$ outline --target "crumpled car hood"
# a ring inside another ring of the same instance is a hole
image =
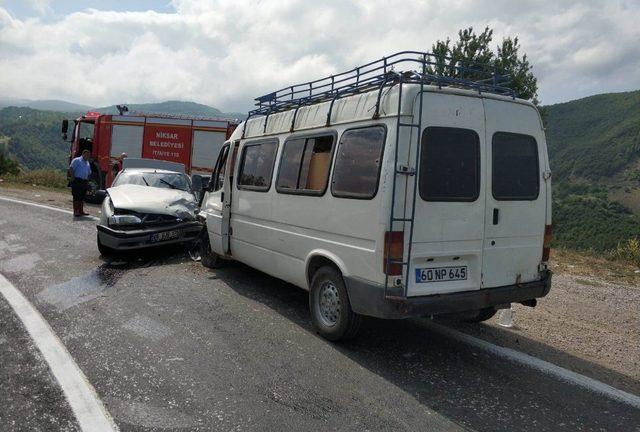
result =
[[[194,220],[196,212],[198,208],[195,198],[191,193],[175,189],[168,189],[145,186],[127,184],[110,188],[107,191],[114,208],[134,211],[139,213],[156,214],[160,214],[178,217],[187,220]]]

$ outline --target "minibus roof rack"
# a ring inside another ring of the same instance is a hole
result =
[[[395,85],[402,78],[403,83],[420,83],[445,87],[461,88],[509,96],[515,98],[515,93],[509,86],[509,75],[500,73],[495,66],[475,62],[458,60],[445,56],[426,52],[412,51],[402,51],[350,70],[315,80],[286,87],[255,99],[256,108],[249,112],[248,118],[261,115],[266,115],[320,102],[333,100],[379,88]]]

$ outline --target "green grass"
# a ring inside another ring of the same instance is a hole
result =
[[[8,185],[27,185],[61,190],[67,188],[68,181],[67,180],[66,173],[60,170],[48,169],[37,169],[39,170],[23,171],[17,174],[8,174],[3,177],[3,184]]]
[[[616,248],[609,253],[610,258],[624,261],[629,262],[639,267],[640,267],[640,238],[635,238],[629,239],[627,241],[619,243]]]

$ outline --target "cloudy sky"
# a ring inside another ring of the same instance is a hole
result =
[[[151,102],[171,99],[190,100],[211,105],[226,111],[244,111],[251,107],[253,98],[281,87],[338,72],[400,50],[428,50],[436,39],[455,37],[458,29],[469,26],[480,29],[487,25],[494,29],[496,43],[506,36],[518,36],[539,80],[539,95],[545,105],[599,93],[640,89],[640,0],[571,1],[559,0],[401,0],[335,0],[329,1],[291,0],[149,0],[129,1],[103,0],[0,0],[0,96],[35,99],[60,99],[96,106],[118,103]]]

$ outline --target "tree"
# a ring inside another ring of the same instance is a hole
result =
[[[7,154],[0,148],[0,175],[7,174],[16,175],[19,173],[20,169],[18,162]]]
[[[454,44],[448,37],[446,41],[438,40],[432,47],[435,64],[428,69],[429,73],[441,76],[471,79],[482,79],[487,77],[487,72],[496,71],[502,75],[508,75],[509,82],[508,87],[513,90],[518,98],[530,100],[538,106],[537,89],[537,80],[531,71],[532,68],[525,53],[521,58],[519,54],[520,45],[517,37],[513,38],[509,37],[503,39],[501,44],[496,46],[496,52],[492,51],[490,46],[493,39],[493,31],[487,26],[481,34],[476,34],[472,27],[458,31],[458,39]]]

